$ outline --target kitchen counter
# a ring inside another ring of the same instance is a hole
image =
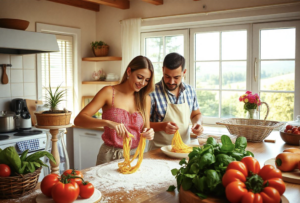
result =
[[[91,130],[104,131],[104,127],[92,128],[90,128],[78,126],[73,125],[72,128],[85,129]]]
[[[128,192],[126,188],[113,191],[112,190],[106,191],[102,189],[101,192],[103,196],[102,202],[127,203],[135,202],[152,203],[174,203],[179,202],[179,198],[177,190],[174,192],[166,192],[166,191],[170,184],[160,184],[154,189],[148,190],[147,186],[143,189],[136,189],[133,191]],[[277,154],[282,152],[285,148],[294,147],[290,145],[286,145],[281,139],[278,131],[273,131],[271,135],[267,139],[275,139],[277,143],[269,143],[265,142],[257,143],[248,143],[247,150],[252,151],[257,159],[260,163],[262,167],[265,161],[271,158],[275,158]],[[300,202],[299,198],[300,186],[296,184],[286,183],[286,190],[284,196],[288,199],[290,203],[295,203]],[[41,191],[38,189],[30,195],[18,199],[12,200],[0,200],[0,203],[24,202],[29,203],[35,203],[35,198]],[[168,157],[159,149],[144,153],[144,158],[152,159],[169,160],[175,160]],[[99,167],[100,166],[96,166],[83,170],[84,174]],[[194,140],[191,142],[196,143],[198,140]],[[116,165],[119,161],[115,161]]]

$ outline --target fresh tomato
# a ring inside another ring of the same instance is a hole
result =
[[[292,129],[292,133],[295,134],[298,132],[298,128],[297,127],[293,127]]]
[[[51,192],[54,185],[59,182],[59,175],[55,174],[50,174],[43,178],[43,179],[41,183],[41,190],[43,194],[49,197],[52,197]]]
[[[287,125],[286,128],[288,130],[292,129],[294,127],[291,125]]]
[[[298,128],[298,131],[300,131],[300,125]]]
[[[64,171],[63,175],[68,176],[66,175],[78,176],[82,178],[83,178],[83,174],[79,171],[74,169],[67,169],[69,170]]]
[[[281,178],[282,176],[281,171],[270,165],[265,165],[261,170],[259,167],[259,162],[252,157],[244,157],[239,164],[233,162],[229,163],[229,164],[224,175],[223,174],[222,182],[225,188],[226,197],[230,202],[235,203],[280,203],[280,197],[284,192],[286,188],[284,183]],[[246,168],[248,173],[248,177],[244,175],[244,168]]]
[[[80,190],[80,194],[81,198],[85,199],[89,198],[93,195],[94,191],[94,186],[89,182],[85,182],[79,186]]]
[[[251,171],[252,173],[257,174],[260,170],[260,165],[258,161],[252,157],[248,156],[250,157],[245,157],[240,161],[243,163],[244,163],[249,173]]]
[[[65,183],[61,182],[56,183],[53,187],[52,190],[52,196],[53,200],[57,203],[70,203],[74,202],[77,198],[79,193],[79,188],[77,184],[78,183],[72,182],[74,183],[69,183],[66,181]]]
[[[235,161],[231,162],[231,164],[227,166],[227,170],[231,169],[235,169],[239,171],[246,177],[248,176],[248,172],[246,167],[245,164],[239,161]]]
[[[293,133],[292,132],[291,128],[290,130],[287,130],[288,135],[289,134]]]
[[[9,166],[5,164],[0,164],[0,177],[6,177],[10,176],[11,172],[11,170]]]

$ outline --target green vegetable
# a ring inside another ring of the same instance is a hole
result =
[[[247,141],[245,137],[238,137],[235,144],[233,144],[230,138],[226,135],[222,135],[221,140],[222,143],[217,143],[215,139],[211,138],[207,139],[206,144],[201,147],[194,147],[192,152],[189,153],[189,158],[188,162],[183,158],[179,163],[182,167],[179,169],[172,169],[171,171],[173,176],[175,176],[177,183],[177,191],[181,186],[185,190],[190,190],[198,196],[203,199],[209,195],[220,196],[225,196],[225,189],[222,183],[222,178],[224,174],[229,163],[236,160],[240,160],[244,157],[249,155],[253,156],[253,153],[249,151],[245,151],[247,145]],[[170,186],[168,190],[172,191],[176,188]]]
[[[36,152],[33,154],[29,156],[27,156],[28,152],[28,150],[24,151],[21,155],[21,158],[14,147],[8,147],[3,150],[0,151],[0,164],[7,164],[11,169],[14,175],[15,174],[22,174],[31,173],[35,171],[38,168],[42,166],[48,166],[41,161],[40,158],[44,156],[47,156],[52,162],[56,164],[56,162],[53,156],[49,152],[43,151]]]

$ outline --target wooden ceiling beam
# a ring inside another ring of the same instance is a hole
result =
[[[109,6],[121,9],[129,9],[130,7],[130,5],[129,0],[82,0],[85,1],[90,2],[103,5]]]
[[[163,4],[163,0],[142,0],[142,1],[156,5],[162,5]]]
[[[87,2],[80,0],[48,0],[48,1],[64,4],[77,7],[90,10],[94,11],[99,12],[100,8],[99,4],[91,3],[92,2]]]

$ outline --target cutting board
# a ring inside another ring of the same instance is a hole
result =
[[[42,101],[33,100],[25,99],[27,107],[31,117],[32,125],[33,126],[35,126],[36,122],[36,118],[34,114],[34,113],[36,110],[36,104],[42,104]]]
[[[225,198],[219,198],[209,197],[205,199],[202,199],[197,196],[193,193],[192,192],[183,190],[181,186],[179,193],[179,197],[180,203],[229,203],[229,201]],[[285,196],[281,196],[281,203],[289,203],[288,199]]]
[[[72,203],[96,203],[100,202],[102,196],[101,192],[97,189],[95,188],[94,194],[89,198],[87,199],[81,199],[80,197]],[[55,203],[53,199],[48,197],[41,193],[36,197],[36,203]]]
[[[283,181],[291,183],[300,184],[300,170],[298,169],[293,170],[295,171],[287,172],[282,172],[282,177]],[[273,158],[268,160],[263,164],[266,165],[273,165],[276,169],[275,158]]]

